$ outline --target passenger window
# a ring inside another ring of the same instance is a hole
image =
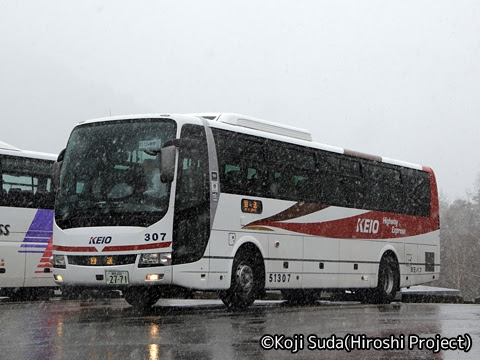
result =
[[[17,207],[36,208],[53,209],[54,196],[51,190],[52,162],[43,160],[5,156],[1,158],[1,165],[2,173],[1,178],[2,182],[2,190],[1,203],[7,206]]]

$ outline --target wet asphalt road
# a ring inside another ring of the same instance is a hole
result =
[[[480,305],[456,304],[408,304],[398,303],[382,306],[345,303],[318,302],[316,306],[292,307],[280,301],[258,301],[248,311],[229,313],[218,300],[160,300],[149,313],[138,314],[122,299],[106,299],[66,301],[56,299],[51,301],[23,303],[0,302],[0,359],[93,359],[304,359],[480,359]],[[371,347],[360,351],[358,347]],[[437,352],[437,346],[445,348]],[[325,350],[334,347],[338,350]]]

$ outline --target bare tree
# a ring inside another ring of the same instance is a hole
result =
[[[480,253],[480,176],[478,176],[475,185],[476,190],[470,200],[457,199],[452,204],[448,204],[445,197],[441,197],[440,206],[440,210],[441,228],[440,232],[441,246],[441,263],[442,267],[440,280],[434,285],[459,289],[465,299],[470,300],[480,297],[480,264],[477,257]]]

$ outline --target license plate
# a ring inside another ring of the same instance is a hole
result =
[[[105,272],[106,284],[109,285],[128,285],[129,283],[128,271],[107,271]]]

